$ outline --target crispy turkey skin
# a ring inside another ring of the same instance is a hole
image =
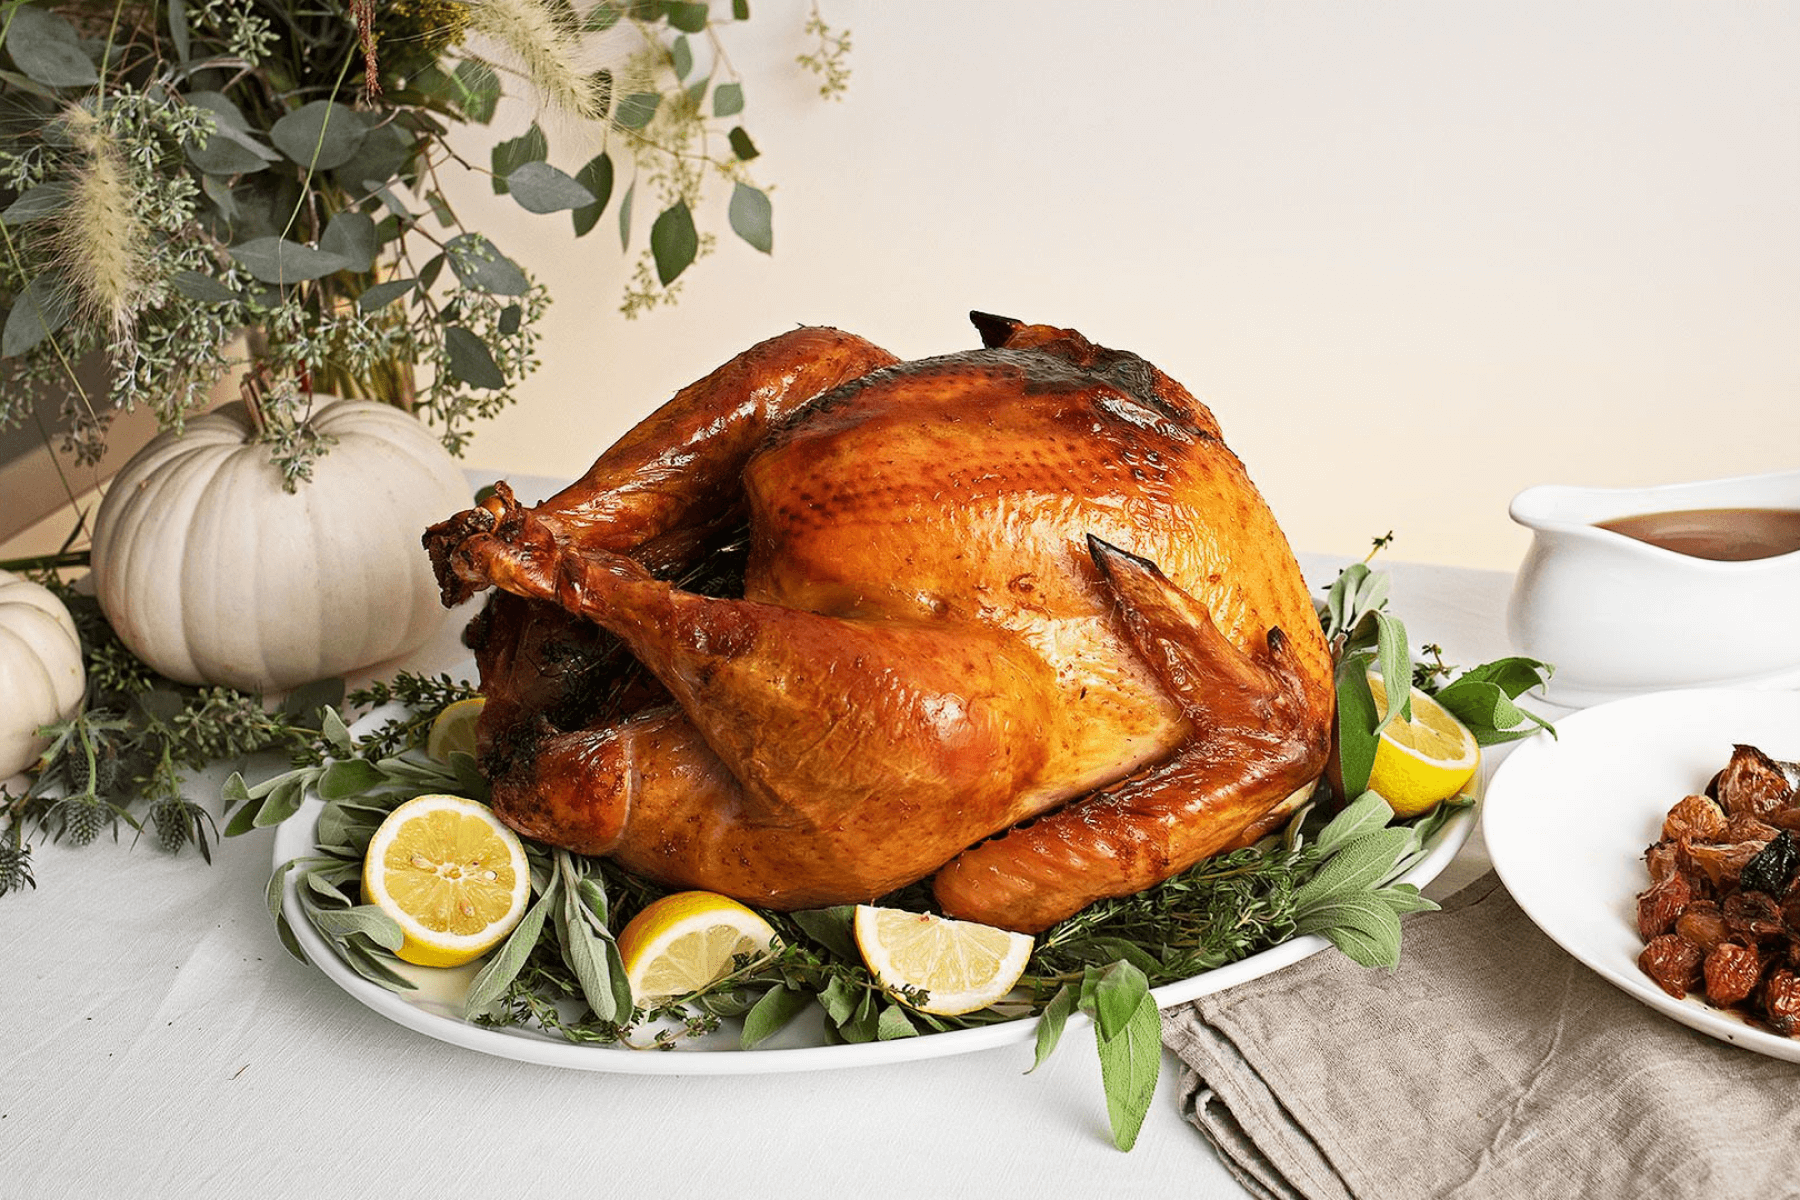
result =
[[[505,491],[424,535],[448,603],[491,585],[501,592],[473,631],[486,705],[479,741],[497,812],[522,833],[585,853],[607,854],[646,876],[783,909],[868,900],[928,875],[946,914],[1036,932],[1102,897],[1130,894],[1266,831],[1326,763],[1333,707],[1330,659],[1309,596],[1282,532],[1205,407],[1141,357],[1096,346],[1073,331],[975,314],[984,348],[906,363],[842,331],[804,327],[759,344],[680,393],[605,453],[579,482],[531,509]],[[706,596],[669,583],[748,523],[742,596]],[[593,664],[616,639],[652,676],[597,705]]]

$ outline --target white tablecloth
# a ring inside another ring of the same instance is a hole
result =
[[[742,1196],[941,1195],[1243,1196],[1209,1148],[1176,1113],[1172,1056],[1137,1148],[1127,1156],[1112,1148],[1090,1032],[1072,1032],[1046,1066],[1029,1076],[1030,1044],[875,1068],[739,1077],[671,1077],[605,1074],[528,1065],[455,1048],[386,1022],[280,948],[264,902],[273,837],[267,829],[223,844],[209,869],[190,851],[172,858],[147,843],[35,848],[37,888],[0,899],[6,981],[0,989],[0,1197],[423,1195],[694,1195],[701,1185]],[[1436,642],[1463,667],[1508,653],[1502,626],[1509,575],[1392,563],[1393,603],[1416,643]],[[1432,891],[1441,894],[1485,869],[1479,837]],[[1302,557],[1314,583],[1328,582],[1342,560]],[[455,655],[453,637],[421,657]]]

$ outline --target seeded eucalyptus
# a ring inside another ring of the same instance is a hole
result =
[[[723,50],[720,29],[748,19],[748,5],[629,0],[408,0],[402,3],[191,0],[121,7],[110,0],[68,0],[42,5],[7,4],[0,26],[0,236],[0,357],[10,374],[0,401],[0,431],[56,403],[65,446],[83,464],[99,460],[115,413],[146,404],[164,428],[178,428],[229,370],[261,416],[260,435],[294,487],[328,448],[307,426],[314,391],[381,400],[418,413],[457,454],[475,421],[500,411],[537,364],[537,329],[550,298],[495,238],[466,226],[448,200],[443,182],[453,171],[481,174],[531,216],[566,214],[582,237],[610,211],[621,251],[640,254],[620,307],[628,316],[673,299],[686,269],[715,245],[695,219],[712,189],[730,189],[729,228],[757,251],[773,250],[769,195],[750,178],[756,148],[741,123],[746,89]],[[504,90],[529,103],[544,123],[492,146],[488,161],[472,161],[450,143],[453,129],[490,124]],[[813,11],[807,28],[819,45],[796,65],[820,75],[827,95],[842,92],[848,43]],[[105,390],[88,390],[77,366],[90,357],[107,363]],[[547,126],[586,157],[553,165]]]

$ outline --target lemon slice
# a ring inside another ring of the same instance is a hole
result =
[[[530,867],[520,839],[483,804],[450,795],[425,795],[402,803],[383,821],[370,841],[363,865],[363,898],[399,922],[406,939],[397,953],[403,960],[424,966],[447,967],[469,962],[500,943],[525,914],[530,894]]]
[[[1035,942],[1031,936],[980,924],[898,909],[859,905],[854,912],[854,936],[865,963],[882,986],[898,994],[904,989],[917,989],[928,994],[920,1004],[900,997],[919,1011],[951,1017],[987,1007],[1004,998],[1024,972]]]
[[[777,934],[767,921],[741,903],[713,892],[691,891],[669,895],[650,904],[629,921],[616,939],[635,1003],[641,1007],[699,991],[731,972],[739,955],[760,956],[769,950]]]
[[[1461,791],[1473,776],[1480,762],[1479,747],[1473,733],[1431,697],[1416,687],[1411,690],[1412,721],[1394,720],[1380,734],[1367,786],[1387,800],[1399,818],[1416,817]],[[1368,675],[1378,713],[1386,709],[1385,683],[1378,675]]]
[[[444,708],[433,721],[427,736],[426,750],[429,757],[437,762],[448,763],[451,752],[462,752],[474,756],[477,749],[477,724],[485,703],[485,698],[477,696],[456,701]]]

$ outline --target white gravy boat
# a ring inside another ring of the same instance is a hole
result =
[[[1698,686],[1800,686],[1800,551],[1749,561],[1716,561],[1679,553],[1595,526],[1596,522],[1649,513],[1722,508],[1800,508],[1800,470],[1763,475],[1629,489],[1538,486],[1517,494],[1509,508],[1512,519],[1533,531],[1533,541],[1516,578],[1507,613],[1508,637],[1519,652],[1552,664],[1556,670],[1542,697],[1561,706],[1579,707],[1636,692]]]

